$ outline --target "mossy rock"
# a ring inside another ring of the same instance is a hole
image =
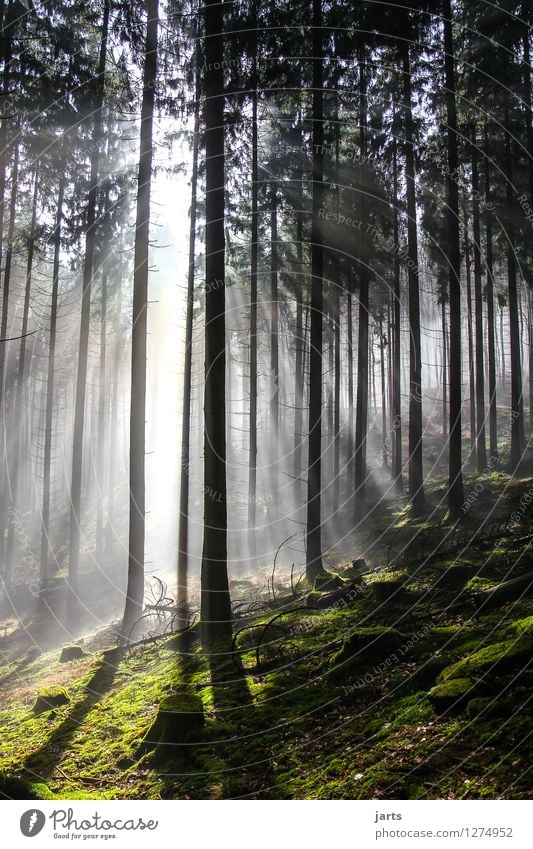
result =
[[[361,656],[371,654],[373,658],[380,658],[393,653],[403,645],[406,639],[404,635],[396,629],[382,626],[375,626],[357,629],[344,642],[342,648],[332,657],[332,665],[336,666],[350,660],[358,662]]]
[[[455,678],[437,685],[430,690],[428,694],[428,698],[432,706],[437,713],[443,713],[449,711],[461,710],[470,697],[474,694],[476,685],[468,678]]]
[[[36,701],[33,707],[34,714],[38,715],[54,708],[62,706],[70,702],[70,697],[65,688],[54,686],[41,689],[38,692]]]
[[[379,602],[383,602],[388,600],[392,597],[399,599],[403,592],[408,576],[406,572],[402,571],[394,571],[396,572],[383,573],[374,577],[371,582],[371,588],[375,599]]]
[[[51,800],[56,798],[45,783],[37,782],[27,782],[17,778],[12,778],[0,772],[0,799],[30,800],[35,799]]]
[[[495,582],[487,578],[476,575],[468,580],[465,586],[466,591],[474,595],[492,589],[492,587],[496,585]]]
[[[489,671],[493,674],[500,674],[512,671],[530,664],[533,660],[533,638],[526,637],[519,639],[496,643],[485,647],[463,659],[445,668],[439,675],[439,681],[444,681],[456,678],[469,677],[480,677]]]
[[[479,718],[483,721],[496,717],[504,716],[509,710],[509,704],[508,700],[502,700],[498,698],[488,697],[477,697],[468,701],[467,708],[467,714],[470,719],[475,719]]]
[[[515,621],[509,624],[506,629],[506,633],[509,635],[515,635],[519,636],[524,635],[529,636],[533,636],[533,616],[529,616]]]
[[[85,652],[81,646],[77,645],[68,645],[63,647],[61,654],[59,658],[59,662],[63,663],[84,658],[89,656],[87,652]]]
[[[142,742],[142,749],[149,749],[156,748],[158,756],[168,756],[172,754],[172,747],[180,745],[189,741],[191,737],[204,727],[205,723],[204,709],[202,700],[199,696],[181,693],[166,695],[161,702],[154,722],[147,732]]]
[[[314,592],[330,592],[345,586],[345,582],[338,576],[330,573],[316,576],[313,587]]]

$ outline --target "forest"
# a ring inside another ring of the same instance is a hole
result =
[[[378,0],[96,0],[0,0],[0,799],[532,799],[533,655],[533,133],[531,0]]]

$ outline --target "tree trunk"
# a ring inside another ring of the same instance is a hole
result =
[[[20,474],[21,434],[24,428],[23,421],[23,390],[25,377],[28,328],[36,230],[38,188],[39,188],[38,172],[36,170],[34,178],[31,223],[27,258],[21,334],[21,338],[13,412],[14,431],[13,460],[14,464],[11,476],[12,485],[11,494],[11,506],[9,511],[6,562],[6,572],[11,575],[13,561],[13,555],[15,536],[15,521],[17,513],[18,492],[20,484]]]
[[[355,505],[357,511],[363,509],[365,498],[367,437],[368,429],[369,360],[369,285],[368,252],[366,242],[367,236],[367,207],[363,186],[361,182],[359,197],[363,236],[360,242],[361,250],[359,265],[359,296],[357,380],[356,404],[355,445]],[[366,113],[367,109],[364,47],[359,48],[359,117],[361,172],[366,160]]]
[[[98,389],[97,456],[97,492],[96,543],[96,565],[101,569],[103,565],[104,543],[104,506],[106,502],[104,481],[106,465],[106,404],[107,382],[107,273],[104,268],[102,272],[101,293],[100,348]]]
[[[449,517],[453,521],[460,517],[464,499],[462,468],[461,421],[462,394],[461,381],[461,287],[460,274],[461,270],[458,185],[454,176],[457,172],[458,165],[455,69],[453,45],[451,0],[443,0],[444,45],[448,163],[447,196],[449,280],[450,322],[450,374],[449,378],[450,402],[449,473],[448,497]]]
[[[482,471],[486,468],[487,462],[485,424],[485,385],[483,335],[483,303],[482,296],[481,239],[479,196],[478,155],[476,131],[473,124],[471,137],[472,151],[472,181],[473,215],[474,287],[475,311],[476,388],[476,454],[478,471]]]
[[[87,377],[92,283],[96,232],[96,209],[100,150],[102,139],[105,74],[110,6],[110,0],[104,0],[101,41],[98,68],[97,92],[94,123],[85,236],[85,251],[83,269],[83,282],[74,416],[72,467],[70,499],[71,504],[70,519],[68,596],[67,617],[73,623],[79,616],[79,570],[81,527],[81,502],[85,405]]]
[[[397,141],[395,136],[393,143],[393,206],[394,274],[393,311],[393,352],[392,361],[393,365],[392,386],[393,448],[392,475],[398,492],[403,492],[402,457],[402,424],[401,401],[401,309],[400,266],[399,223],[398,176]]]
[[[408,272],[410,347],[409,436],[409,493],[414,516],[422,516],[426,509],[423,474],[422,379],[420,317],[419,269],[418,264],[418,245],[414,148],[414,131],[412,109],[411,76],[409,49],[408,42],[402,42],[403,89],[405,116],[405,143],[408,239]]]
[[[508,109],[506,106],[505,115],[505,152],[507,185],[506,198],[509,222],[507,228],[507,261],[509,304],[511,375],[511,435],[510,465],[513,470],[521,463],[523,448],[523,406],[521,352],[521,342],[519,316],[516,262],[516,236],[514,222],[514,196],[511,139]]]
[[[257,336],[258,324],[257,319],[258,297],[257,285],[258,267],[258,158],[258,104],[257,81],[257,35],[253,34],[252,103],[252,152],[251,175],[251,231],[250,314],[250,369],[249,384],[250,388],[249,425],[248,518],[248,546],[250,555],[253,559],[256,554],[256,512],[257,490],[257,391],[258,363]],[[253,10],[257,10],[256,3]]]
[[[3,466],[3,491],[0,495],[0,551],[4,552],[4,546],[6,542],[6,526],[8,526],[8,511],[10,478],[8,461],[9,457],[7,448],[8,436],[6,429],[6,369],[8,338],[9,305],[11,289],[11,277],[13,253],[13,246],[18,185],[19,153],[19,145],[18,140],[15,145],[13,163],[11,175],[11,189],[9,211],[9,218],[5,259],[2,305],[2,318],[0,326],[0,410],[2,414],[1,430],[3,455],[5,459]],[[8,571],[9,564],[6,556],[4,571],[9,585],[11,577]]]
[[[186,309],[184,365],[182,411],[181,461],[180,468],[180,505],[178,542],[177,602],[180,607],[186,607],[188,599],[189,526],[190,458],[191,403],[192,385],[192,355],[196,236],[198,167],[200,122],[200,99],[201,95],[200,84],[199,52],[197,49],[196,58],[195,110],[194,117],[191,185],[190,227],[189,232],[189,256]]]
[[[473,314],[472,305],[471,269],[470,252],[470,243],[468,219],[465,197],[464,202],[464,226],[465,248],[466,293],[467,336],[468,352],[470,429],[470,449],[474,460],[475,459],[476,449],[476,422],[475,391],[475,368],[473,338],[472,315]]]
[[[48,365],[45,416],[45,429],[43,475],[43,490],[41,532],[40,567],[40,579],[39,583],[41,591],[46,591],[48,583],[49,543],[49,529],[51,486],[51,458],[53,434],[54,389],[55,373],[55,356],[57,336],[57,317],[59,282],[62,219],[63,213],[64,179],[62,175],[59,184],[54,239],[53,278],[49,330]]]
[[[269,512],[271,527],[275,534],[275,526],[279,517],[279,477],[278,454],[279,424],[279,316],[278,293],[278,200],[276,186],[272,186],[272,205],[270,218],[271,234],[271,269],[270,280],[271,284],[270,299],[270,369],[269,392],[269,487],[270,491]]]
[[[442,384],[443,388],[442,397],[442,414],[443,418],[442,425],[442,429],[443,439],[447,436],[448,417],[447,406],[447,391],[448,373],[447,358],[448,346],[447,333],[446,310],[446,299],[444,291],[441,296],[441,318],[442,340]]]
[[[127,589],[122,632],[124,638],[128,639],[132,627],[142,613],[144,593],[145,501],[145,429],[146,407],[147,314],[148,298],[150,205],[153,146],[153,119],[157,70],[158,28],[158,0],[146,0],[147,25],[144,58],[143,91],[141,117],[134,260],[132,331],[129,478],[129,532]]]
[[[487,284],[486,288],[488,335],[489,409],[489,435],[490,455],[494,462],[498,462],[497,425],[497,399],[496,376],[495,329],[494,294],[493,252],[492,215],[489,207],[492,203],[490,184],[490,164],[488,150],[487,128],[485,128],[485,139],[484,166],[486,211],[485,222],[486,248],[486,262]]]
[[[231,620],[232,616],[227,569],[226,435],[225,430],[226,397],[225,380],[225,256],[224,215],[225,159],[224,154],[223,3],[218,0],[207,0],[205,8],[206,23],[205,40],[205,102],[204,111],[206,131],[206,253],[205,342],[204,451],[204,531],[201,578],[201,606],[202,638],[205,649],[217,645],[227,648],[231,641]]]
[[[310,310],[311,316],[310,339],[308,448],[308,478],[306,540],[306,578],[312,584],[316,577],[324,572],[322,560],[321,511],[321,464],[322,390],[323,288],[323,241],[320,212],[323,206],[323,180],[324,176],[323,153],[323,55],[322,0],[312,0],[313,93],[312,98],[313,127],[312,131],[313,169],[311,254],[311,295]]]

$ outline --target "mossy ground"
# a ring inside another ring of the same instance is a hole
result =
[[[370,563],[366,591],[357,593],[354,601],[322,610],[305,609],[305,599],[296,602],[287,593],[287,608],[271,627],[244,631],[238,637],[239,657],[205,658],[194,632],[186,640],[170,638],[128,651],[103,652],[102,639],[83,642],[87,657],[59,664],[61,646],[41,652],[6,640],[0,676],[0,796],[113,799],[216,798],[533,798],[529,767],[533,757],[532,712],[533,682],[527,658],[533,639],[533,599],[529,596],[480,614],[475,606],[476,575],[493,584],[531,569],[530,543],[504,537],[486,550],[472,547],[460,580],[446,581],[445,576],[466,555],[419,551],[402,513],[395,527],[395,545],[401,547],[403,533],[410,541],[408,561],[389,570],[402,573],[402,592],[383,600],[372,592]],[[195,704],[193,696],[202,700],[205,724],[180,743],[158,752],[142,744],[162,704]],[[46,687],[66,688],[71,702],[35,716],[32,710],[38,691]],[[435,710],[428,694],[443,681],[460,680],[461,703]],[[265,624],[281,610],[254,615],[253,625]],[[373,651],[371,639],[385,633],[386,651]],[[496,494],[512,483],[503,473],[494,484]],[[435,530],[436,540],[452,532],[442,523]],[[520,500],[520,487],[512,481],[513,503]],[[363,649],[353,658],[353,646]]]

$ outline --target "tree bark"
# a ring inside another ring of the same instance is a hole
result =
[[[153,124],[156,80],[157,75],[158,25],[158,0],[146,0],[147,23],[144,58],[143,91],[141,117],[134,261],[132,332],[129,473],[129,532],[127,589],[122,632],[124,638],[128,639],[132,627],[142,613],[144,592],[145,510],[145,449],[147,330],[149,255],[150,203],[153,151]]]
[[[189,240],[189,257],[187,287],[183,389],[182,410],[181,460],[180,469],[180,504],[178,536],[177,606],[186,607],[188,599],[189,533],[190,455],[191,406],[192,384],[192,356],[195,266],[197,210],[197,198],[200,116],[200,83],[199,50],[196,52],[196,72],[192,162]]]
[[[71,623],[77,620],[79,612],[79,571],[81,528],[81,501],[85,412],[92,284],[96,234],[96,207],[98,188],[98,177],[103,125],[103,107],[105,84],[105,74],[110,6],[110,0],[104,0],[100,50],[97,74],[97,88],[90,172],[90,178],[86,219],[80,328],[76,383],[70,500],[71,504],[70,517],[68,594],[67,617]]]
[[[487,462],[485,424],[485,385],[482,288],[481,249],[481,237],[479,197],[478,151],[475,125],[472,125],[471,146],[473,222],[474,288],[475,314],[476,386],[476,455],[478,471],[482,471],[486,468]]]
[[[456,93],[451,1],[443,0],[444,46],[448,165],[447,196],[450,324],[450,375],[449,380],[450,402],[449,467],[448,500],[449,516],[452,522],[460,517],[464,500],[462,469],[461,422],[462,393],[461,380],[461,293],[460,272],[461,266],[460,245],[458,184],[455,177],[458,166]]]
[[[308,447],[308,477],[306,539],[306,578],[312,584],[316,577],[324,572],[322,558],[321,513],[321,454],[322,404],[323,284],[323,237],[319,215],[323,205],[323,182],[324,176],[323,153],[324,134],[323,127],[323,53],[322,0],[312,0],[312,21],[313,79],[312,108],[313,122],[312,126],[313,172],[311,250],[311,294],[310,311],[311,317],[310,340]]]
[[[410,350],[409,433],[409,494],[414,516],[422,516],[427,508],[424,487],[423,470],[422,384],[421,338],[420,327],[420,307],[416,194],[414,150],[414,130],[412,108],[411,75],[409,49],[408,42],[402,42],[403,89],[405,118],[405,144],[408,238],[408,271]]]
[[[226,375],[225,324],[225,250],[224,227],[225,203],[224,104],[223,53],[223,3],[218,0],[206,0],[204,119],[206,128],[206,286],[205,309],[205,385],[204,408],[204,531],[201,578],[201,606],[202,638],[205,649],[217,646],[228,648],[231,642],[231,620],[232,616],[227,569],[226,435],[225,430],[226,397],[225,380]]]

